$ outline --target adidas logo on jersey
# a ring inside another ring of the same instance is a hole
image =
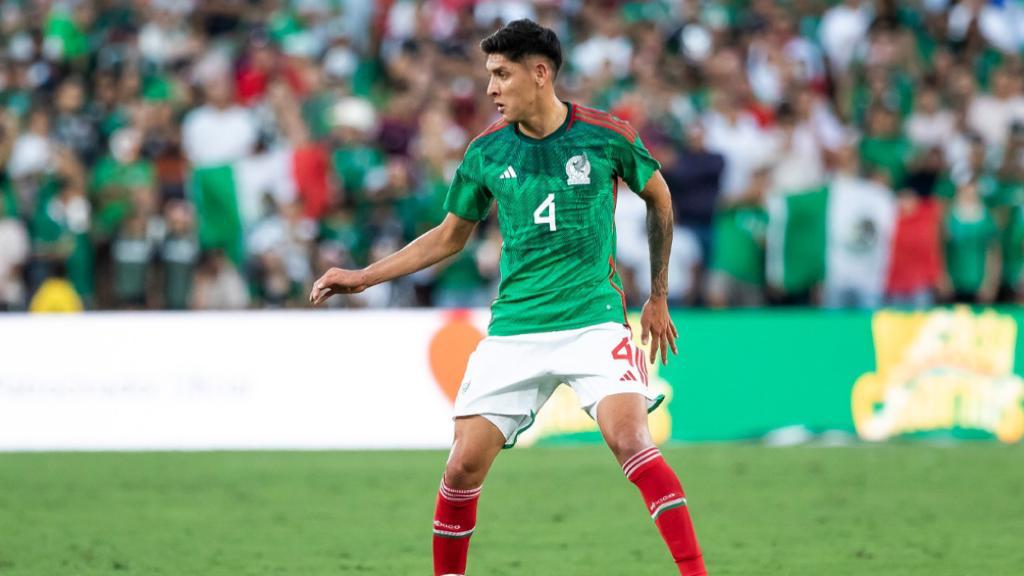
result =
[[[632,370],[628,371],[621,377],[619,381],[621,382],[626,381],[637,381],[637,378],[633,375]]]
[[[518,177],[513,167],[510,164],[501,175],[498,179],[514,179]]]

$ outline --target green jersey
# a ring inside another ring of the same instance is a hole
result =
[[[765,285],[765,248],[768,220],[767,212],[761,206],[740,206],[719,211],[714,220],[712,245],[713,249],[711,269],[726,273],[736,280],[758,286]]]
[[[618,179],[622,179],[632,190],[639,192],[660,165],[649,154],[629,124],[601,111],[571,104],[563,126],[541,140],[521,134],[516,127],[499,120],[471,143],[448,191],[444,210],[474,222],[486,218],[495,200],[503,244],[500,265],[501,279],[497,298],[493,303],[489,334],[499,336],[573,329],[610,321],[625,323],[625,299],[614,261],[616,243],[614,221]]]
[[[970,293],[977,292],[982,286],[987,270],[987,257],[989,248],[998,238],[998,229],[994,220],[987,209],[982,209],[978,215],[962,216],[955,207],[950,210],[946,220],[946,260],[952,285],[957,292]]]

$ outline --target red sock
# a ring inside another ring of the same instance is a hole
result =
[[[434,576],[461,575],[465,574],[470,538],[475,528],[478,498],[481,489],[459,490],[449,488],[442,479],[436,506],[433,525],[433,544]]]
[[[707,574],[687,506],[686,496],[676,475],[664,460],[656,447],[651,447],[634,455],[623,464],[623,470],[627,478],[639,488],[646,503],[648,510],[666,543],[673,558],[677,565],[682,576],[703,576]]]

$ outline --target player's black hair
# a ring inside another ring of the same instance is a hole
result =
[[[560,42],[553,30],[541,26],[529,19],[518,19],[507,24],[480,42],[481,49],[486,55],[499,54],[515,62],[521,62],[526,56],[537,55],[542,56],[550,60],[553,65],[553,71],[556,76],[563,62]]]

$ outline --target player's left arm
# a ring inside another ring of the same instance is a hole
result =
[[[667,299],[668,289],[668,266],[673,234],[673,214],[671,197],[667,184],[659,170],[655,170],[638,195],[644,200],[647,206],[647,225],[651,266],[651,294],[643,308],[641,317],[642,339],[643,344],[651,343],[651,363],[655,362],[660,350],[663,365],[667,364],[669,348],[678,355],[677,347],[675,343],[678,333],[669,315]]]

